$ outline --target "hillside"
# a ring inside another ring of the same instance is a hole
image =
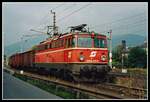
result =
[[[38,44],[42,41],[46,39],[47,36],[39,36],[41,37],[32,38],[25,40],[21,42],[21,41],[15,43],[7,46],[4,46],[4,55],[5,53],[8,57],[9,56],[13,54],[21,51],[22,48],[24,52],[25,51],[29,49],[33,46]]]
[[[122,43],[122,40],[125,40],[126,42],[126,46],[131,47],[143,44],[145,39],[145,37],[140,35],[130,34],[126,34],[128,35],[123,35],[113,36],[112,42],[112,46],[114,47]]]

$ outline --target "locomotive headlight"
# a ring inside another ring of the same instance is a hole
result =
[[[80,61],[84,61],[85,58],[82,51],[81,51],[79,55],[79,59]]]
[[[81,54],[79,58],[81,62],[82,61],[84,60],[84,56],[82,55]]]
[[[105,61],[106,60],[106,56],[104,55],[102,55],[101,58],[102,61]]]

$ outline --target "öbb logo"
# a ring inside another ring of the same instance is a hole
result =
[[[97,53],[97,51],[92,51],[89,57],[95,57]]]

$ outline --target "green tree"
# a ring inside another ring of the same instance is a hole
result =
[[[115,59],[117,61],[121,62],[122,49],[123,49],[122,45],[119,45],[115,47],[115,50],[114,48],[112,52],[113,54],[113,59]]]
[[[147,58],[146,51],[143,49],[139,47],[134,47],[130,49],[128,58],[129,66],[132,67],[141,67],[146,68],[147,66]]]
[[[122,45],[119,45],[115,47],[112,51],[112,56],[113,54],[112,58],[113,60],[112,65],[116,67],[121,68],[121,60],[122,56],[121,58],[122,53],[122,49],[123,49]]]
[[[113,63],[112,61],[113,66],[115,66],[119,68],[123,67],[122,66],[122,58],[123,50],[123,46],[121,45],[119,45],[115,47],[112,52],[113,56]],[[124,63],[124,67],[128,67],[128,61],[127,56],[123,56]]]

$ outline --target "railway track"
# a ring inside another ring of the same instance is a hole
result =
[[[21,75],[35,79],[42,80],[55,84],[61,86],[75,90],[79,91],[77,92],[82,92],[88,94],[97,98],[104,99],[140,99],[138,98],[142,99],[144,97],[144,93],[148,90],[143,90],[143,89],[127,87],[114,84],[108,83],[97,84],[85,83],[80,83],[70,82],[59,79],[55,77],[50,76],[48,77],[44,76],[31,73],[27,72],[25,72]],[[13,70],[15,73],[20,74],[20,71],[16,70]],[[137,94],[137,92],[142,92],[142,94]]]
[[[109,83],[103,83],[105,84],[100,84],[96,85],[100,88],[104,88],[103,89],[111,91],[115,93],[116,91],[116,93],[120,93],[120,95],[124,96],[124,95],[133,97],[138,98],[144,98],[147,91],[146,89],[131,87],[129,87],[120,85]]]
[[[131,75],[130,73],[123,73],[113,72],[109,72],[108,74],[109,76],[120,77],[131,77]],[[133,75],[132,76],[132,77],[136,78],[147,79],[147,76],[143,75],[135,74]]]

